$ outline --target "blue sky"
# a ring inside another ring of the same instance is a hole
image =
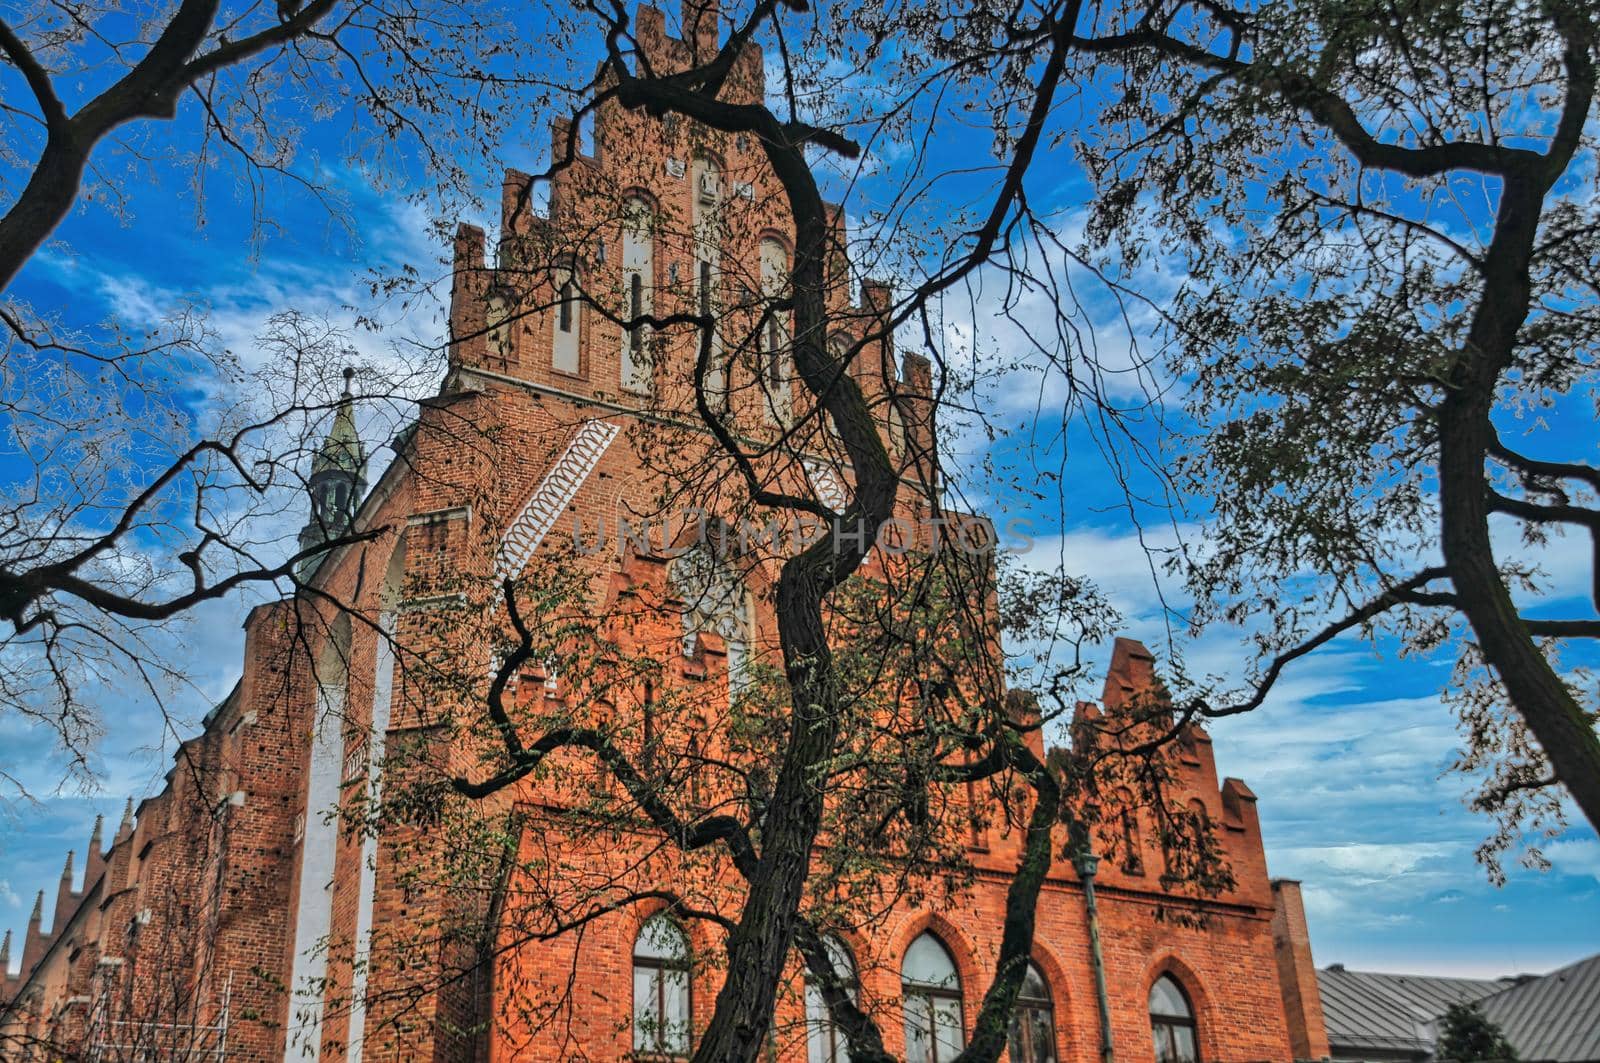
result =
[[[1493,887],[1472,856],[1489,827],[1462,807],[1465,780],[1442,774],[1458,741],[1452,718],[1437,699],[1450,661],[1403,661],[1344,639],[1293,668],[1263,710],[1213,727],[1219,770],[1245,779],[1258,794],[1270,869],[1304,881],[1317,961],[1362,968],[1481,975],[1548,970],[1600,949],[1600,842],[1582,828],[1546,847],[1555,867],[1542,873],[1512,866],[1505,887]],[[160,163],[152,181],[133,182],[125,220],[92,205],[79,209],[18,281],[14,294],[84,325],[112,316],[145,321],[189,295],[206,302],[222,341],[245,353],[268,315],[291,306],[349,322],[371,302],[363,283],[368,269],[433,263],[441,252],[427,237],[427,213],[392,192],[376,193],[358,160],[341,160],[338,122],[310,128],[297,164],[346,195],[355,227],[349,232],[286,184],[269,188],[278,227],[253,250],[250,211],[224,174],[210,181],[203,229],[183,175]],[[1090,573],[1123,611],[1126,631],[1163,653],[1170,629],[1132,522],[1081,424],[1060,436],[1059,380],[1043,391],[1024,377],[991,396],[998,415],[1017,431],[998,447],[1001,461],[1062,471],[1062,505],[1038,505],[990,483],[988,505],[1029,513],[1041,558],[1060,557],[1069,571]],[[131,692],[106,692],[106,727],[98,748],[102,785],[93,793],[57,789],[59,766],[39,737],[0,716],[0,766],[27,780],[41,800],[11,802],[0,815],[0,925],[21,930],[37,889],[52,897],[66,849],[82,851],[97,812],[114,828],[125,798],[159,790],[172,745],[148,703]],[[208,606],[172,637],[171,648],[194,663],[195,689],[173,694],[191,727],[237,678],[246,598]],[[1084,189],[1064,148],[1043,161],[1033,197],[1058,212],[1063,231],[1074,225]],[[358,345],[378,355],[395,336],[437,337],[442,330],[437,304],[383,307],[384,335],[357,334]],[[1184,648],[1190,663],[1205,671],[1238,672],[1242,631],[1212,630]],[[1583,605],[1584,544],[1558,543],[1543,558],[1556,586],[1573,588],[1572,603]],[[946,125],[936,149],[953,158],[987,151],[987,132]],[[177,122],[149,130],[183,150],[195,142],[188,104]],[[505,162],[530,170],[541,162],[537,140],[508,147]],[[1124,335],[1101,314],[1103,355],[1115,362]],[[968,179],[941,192],[959,206],[975,185]],[[1178,523],[1191,536],[1204,508],[1197,504]],[[484,196],[498,196],[498,174],[484,167]],[[867,206],[884,192],[880,179],[860,187]],[[1157,520],[1148,532],[1160,546],[1175,533]],[[1172,277],[1150,279],[1152,297],[1171,291]],[[883,175],[892,175],[895,145],[883,145]],[[1181,588],[1167,586],[1168,602],[1182,608]],[[980,318],[978,327],[999,333],[1004,326]]]

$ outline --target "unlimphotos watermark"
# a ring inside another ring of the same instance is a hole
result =
[[[586,528],[581,515],[573,515],[572,544],[579,555],[592,556],[613,549],[619,558],[630,552],[675,558],[701,547],[719,557],[740,556],[763,550],[773,553],[801,552],[831,536],[834,551],[866,552],[873,547],[895,557],[919,550],[933,555],[948,548],[970,556],[998,553],[1025,554],[1034,544],[1030,522],[1020,517],[1007,520],[1002,534],[992,521],[976,516],[891,517],[881,523],[873,535],[864,519],[835,518],[830,521],[804,513],[786,519],[772,518],[763,523],[747,520],[730,523],[693,507],[654,518],[598,520],[594,528]]]

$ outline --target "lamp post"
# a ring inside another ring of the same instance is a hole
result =
[[[1100,940],[1094,880],[1100,858],[1086,847],[1077,852],[1073,860],[1074,868],[1083,886],[1100,1023],[1102,1063],[1114,1063],[1114,1055],[1110,1014],[1102,949]]]

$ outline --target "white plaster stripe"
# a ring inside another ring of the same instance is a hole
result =
[[[331,925],[332,892],[337,843],[337,824],[328,814],[338,808],[343,739],[342,728],[343,690],[319,684],[306,795],[305,820],[301,854],[293,968],[285,1050],[285,1063],[302,1063],[320,1058],[324,984],[327,964],[326,939]]]
[[[370,830],[364,834],[361,857],[350,1020],[347,1061],[357,1063],[363,1054],[367,986],[371,947],[372,916],[378,847],[376,834]],[[395,658],[391,641],[394,625],[394,613],[385,613],[379,616],[379,639],[377,644],[368,759],[368,806],[374,807],[380,796],[380,770],[391,713]]]
[[[848,496],[843,485],[834,469],[827,463],[811,458],[803,458],[802,464],[818,500],[837,512],[842,512],[848,504]]]
[[[518,575],[597,464],[619,431],[619,426],[605,421],[594,420],[586,423],[575,435],[563,453],[551,467],[505,534],[496,559],[496,579],[503,580]]]

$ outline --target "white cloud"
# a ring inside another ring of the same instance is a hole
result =
[[[1039,571],[1050,571],[1059,566],[1069,574],[1084,575],[1094,580],[1131,627],[1145,628],[1161,624],[1164,608],[1185,609],[1190,602],[1183,587],[1165,574],[1162,562],[1184,540],[1191,539],[1198,528],[1192,524],[1158,526],[1141,534],[1109,526],[1081,526],[1057,535],[1039,535],[1020,559],[1023,564]]]
[[[1600,884],[1600,841],[1592,837],[1575,837],[1556,840],[1544,847],[1543,852],[1555,870],[1569,874],[1589,876]]]

